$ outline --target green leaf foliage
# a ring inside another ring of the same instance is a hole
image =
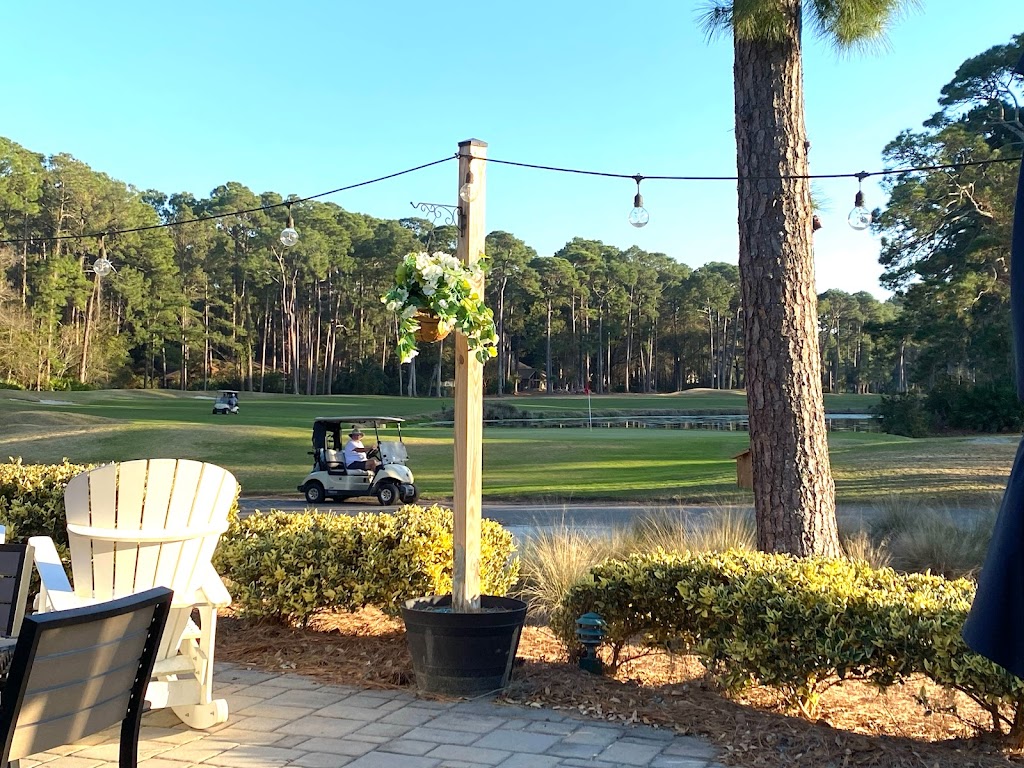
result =
[[[593,610],[607,622],[606,640],[616,663],[628,641],[696,654],[725,689],[735,691],[752,684],[771,686],[810,714],[822,689],[837,679],[856,678],[884,687],[903,682],[913,674],[924,674],[938,684],[965,692],[997,717],[1004,705],[1017,706],[1024,696],[1024,683],[967,648],[959,634],[974,595],[974,582],[921,574],[907,574],[841,559],[807,558],[735,550],[722,553],[684,554],[638,554],[622,560],[609,560],[591,570],[591,580],[569,590],[553,619],[553,627],[569,651],[575,652],[575,619]]]
[[[56,465],[23,464],[19,459],[12,462],[0,464],[0,522],[7,527],[6,537],[8,541],[22,541],[31,536],[44,535],[53,539],[59,552],[67,553],[68,540],[63,500],[64,491],[71,478],[91,467],[87,465],[72,464],[65,461]]]
[[[429,594],[445,594],[452,589],[453,515],[449,508],[408,506],[394,513],[364,513],[352,516],[317,513],[258,513],[234,522],[215,554],[214,565],[226,580],[235,603],[244,615],[267,618],[278,622],[305,625],[318,612],[334,610],[350,611],[373,605],[387,612],[397,612],[403,600]],[[494,521],[483,520],[481,538],[481,589],[485,594],[504,595],[518,578],[519,565],[512,535]]]

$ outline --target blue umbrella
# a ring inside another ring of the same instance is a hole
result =
[[[972,649],[1008,670],[1018,677],[1024,678],[1024,545],[1024,439],[1017,452],[995,526],[984,566],[979,577],[975,599],[963,630],[963,638]],[[1024,164],[1021,165],[1016,196],[1011,249],[1011,309],[1018,396],[1024,402]],[[1024,76],[1024,55],[1013,71]]]

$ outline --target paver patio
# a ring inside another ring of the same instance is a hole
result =
[[[718,750],[704,740],[646,726],[619,725],[575,718],[559,711],[504,705],[485,699],[449,702],[420,699],[410,692],[370,690],[326,684],[299,675],[267,673],[229,664],[217,664],[215,693],[228,699],[231,715],[228,722],[206,731],[194,731],[181,724],[168,710],[145,715],[139,747],[140,764],[150,768],[188,768],[198,766],[229,768],[266,768],[285,765],[306,768],[520,768],[618,768],[625,765],[646,768],[722,768],[715,760]],[[77,744],[21,761],[25,768],[43,764],[48,768],[115,768],[117,764],[117,729],[113,729]]]

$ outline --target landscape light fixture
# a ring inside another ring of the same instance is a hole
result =
[[[605,637],[606,623],[599,614],[589,612],[579,617],[576,623],[576,638],[584,650],[578,661],[579,667],[586,671],[600,675],[603,671],[603,664],[598,654],[598,650]]]
[[[280,232],[280,242],[286,247],[292,247],[299,241],[299,235],[297,231],[294,227],[294,222],[291,210],[291,203],[287,203],[287,222],[286,227]]]
[[[472,202],[476,199],[479,191],[474,178],[472,171],[467,170],[465,176],[463,185],[460,187],[459,194],[460,199],[467,203]]]
[[[862,180],[870,174],[862,171],[856,174],[858,181],[858,190],[855,196],[854,208],[850,212],[848,216],[848,224],[855,230],[862,231],[868,228],[872,221],[872,213],[864,206],[864,195],[861,189]]]
[[[640,183],[644,177],[638,174],[633,177],[637,185],[637,192],[634,198],[634,208],[629,212],[628,220],[631,225],[637,228],[642,228],[649,222],[650,216],[648,212],[643,206],[643,199],[640,193]]]

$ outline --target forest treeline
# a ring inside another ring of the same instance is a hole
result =
[[[412,363],[400,367],[395,352],[396,322],[379,301],[402,257],[411,250],[454,250],[456,229],[421,218],[379,219],[316,200],[296,202],[290,207],[301,240],[289,249],[278,240],[287,216],[285,207],[233,214],[287,201],[277,192],[256,193],[237,181],[227,182],[204,197],[138,189],[67,154],[45,156],[0,137],[0,240],[20,240],[0,246],[0,382],[35,390],[84,386],[201,389],[229,386],[245,390],[304,393],[448,394],[454,367],[451,342],[426,347]],[[651,392],[745,386],[738,267],[718,260],[694,269],[666,255],[574,237],[554,254],[540,254],[511,232],[491,232],[485,245],[490,262],[486,298],[499,326],[500,354],[486,369],[488,392],[503,394],[539,385],[552,391]],[[882,242],[883,283],[895,296],[882,303],[867,293],[824,292],[818,305],[823,388],[832,392],[902,392],[946,382],[1001,382],[1011,377],[1009,318],[1009,247],[1017,164],[1008,162],[887,176],[889,200],[872,225]],[[940,93],[939,110],[917,131],[904,131],[883,150],[888,168],[928,166],[1018,156],[1024,143],[1020,90],[1010,74],[1024,43],[1024,34],[966,61]],[[138,228],[163,223],[177,226],[79,240],[68,236]],[[105,276],[90,270],[102,250],[116,270]]]

